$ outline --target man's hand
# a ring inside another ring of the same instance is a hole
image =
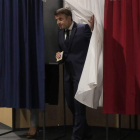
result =
[[[91,28],[91,31],[93,31],[94,27],[94,15],[92,15],[90,19],[91,20],[88,20],[90,28]]]
[[[59,59],[61,56],[61,52],[57,52],[56,55],[56,59]]]

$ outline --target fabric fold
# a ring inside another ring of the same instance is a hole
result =
[[[104,1],[102,0],[92,0],[87,1],[83,0],[82,1],[76,0],[65,0],[65,7],[70,7],[71,10],[73,14],[73,20],[78,23],[88,24],[88,21],[93,14],[94,14],[94,28],[91,39],[88,51],[87,56],[83,70],[79,84],[77,92],[75,96],[75,99],[89,107],[94,108],[96,109],[98,106],[102,106],[103,102],[103,76],[103,39],[104,19]],[[82,5],[84,1],[87,4]]]

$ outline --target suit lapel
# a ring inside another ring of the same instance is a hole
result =
[[[60,33],[60,39],[63,44],[64,44],[64,30],[61,30]]]
[[[70,50],[72,42],[74,38],[74,36],[76,32],[77,28],[77,24],[74,22],[73,28],[71,32],[70,38],[69,47],[66,46],[64,42],[64,30],[61,30],[60,33],[60,42],[61,40],[63,47],[64,45],[65,50]]]
[[[65,45],[64,38],[64,30],[61,30],[60,33],[60,40],[62,44],[61,48],[62,46],[64,50],[64,51],[68,50],[67,46]]]
[[[71,33],[70,37],[69,50],[71,47],[71,45],[73,41],[75,33],[76,33],[77,29],[77,24],[74,22],[73,28]]]

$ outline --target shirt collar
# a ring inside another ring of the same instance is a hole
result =
[[[72,23],[68,29],[69,30],[71,31],[73,27],[74,23],[72,20]],[[67,30],[66,28],[65,30]]]
[[[67,29],[72,30],[74,24],[73,20],[72,23],[70,27]]]

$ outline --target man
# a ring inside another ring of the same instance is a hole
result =
[[[60,29],[59,36],[59,41],[60,47],[63,52],[63,59],[65,63],[64,68],[64,85],[67,104],[72,113],[74,117],[74,125],[73,129],[72,140],[83,140],[88,138],[88,128],[89,130],[86,120],[86,107],[82,104],[74,99],[75,94],[77,90],[78,85],[82,71],[87,53],[91,35],[91,30],[93,30],[93,15],[91,18],[89,22],[90,22],[90,27],[86,24],[78,24],[72,21],[72,15],[71,11],[65,8],[63,8],[56,10],[54,14],[58,25],[61,30]],[[56,59],[58,59],[62,56],[62,52],[57,52],[56,55]]]

